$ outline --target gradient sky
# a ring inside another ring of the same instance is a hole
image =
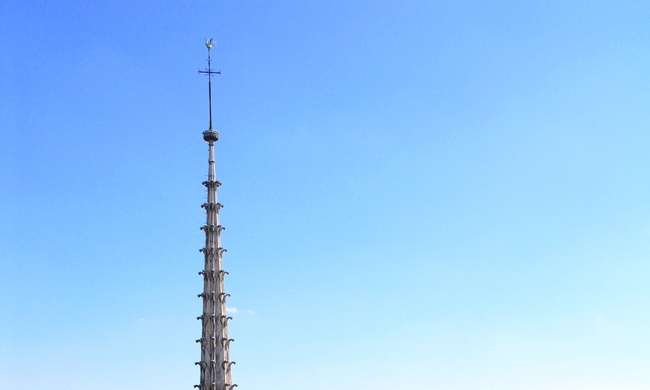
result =
[[[201,248],[208,149],[200,134],[207,128],[207,81],[196,72],[206,67],[204,38],[215,38],[214,67],[224,74],[214,82],[215,127],[222,133],[216,151],[226,255],[227,289],[231,295],[234,379],[241,390],[476,389],[633,390],[650,388],[650,1],[386,1],[382,0],[264,1],[48,1],[3,0],[0,7],[0,386],[4,390],[188,390],[198,382],[199,336]]]

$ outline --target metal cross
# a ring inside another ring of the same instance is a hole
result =
[[[205,39],[205,45],[208,51],[208,68],[203,71],[199,70],[198,73],[200,74],[207,75],[209,79],[209,130],[213,130],[212,125],[212,111],[211,78],[212,75],[221,75],[221,71],[216,71],[212,70],[211,65],[211,49],[217,44],[211,39]]]

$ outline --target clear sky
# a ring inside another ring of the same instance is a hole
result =
[[[409,1],[362,0],[284,1],[47,1],[3,0],[0,4],[0,389],[5,390],[189,390],[198,380],[200,302],[203,234],[205,189],[201,184],[207,174],[207,147],[200,134],[207,128],[207,80],[196,72],[206,67],[204,38],[215,38],[214,67],[224,74],[214,82],[215,127],[222,134],[216,152],[222,214],[232,321],[234,380],[243,390],[480,389],[636,390],[650,387],[650,1]]]

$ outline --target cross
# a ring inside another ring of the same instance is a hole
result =
[[[221,75],[221,71],[213,71],[211,67],[211,49],[217,44],[211,39],[205,39],[205,45],[208,51],[208,68],[203,71],[199,70],[198,73],[200,74],[207,75],[209,79],[209,130],[213,130],[212,127],[212,107],[211,84],[211,75]]]

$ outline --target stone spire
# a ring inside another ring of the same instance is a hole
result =
[[[226,300],[230,295],[225,293],[224,278],[229,273],[223,270],[222,256],[226,251],[221,245],[221,232],[226,229],[219,223],[219,212],[223,205],[218,202],[217,190],[221,183],[216,180],[216,174],[214,152],[214,144],[219,140],[219,133],[212,128],[212,99],[211,76],[220,73],[212,70],[210,52],[215,43],[210,39],[205,42],[208,52],[208,69],[198,72],[209,77],[209,96],[210,118],[209,129],[203,133],[203,139],[208,142],[209,150],[209,161],[208,180],[202,183],[207,189],[207,202],[202,205],[206,212],[206,223],[201,229],[206,233],[205,247],[200,250],[205,256],[204,270],[198,273],[204,277],[203,293],[197,296],[203,300],[203,314],[197,318],[202,321],[202,337],[196,341],[201,344],[201,361],[196,363],[200,368],[200,384],[193,386],[201,390],[230,390],[238,385],[231,382],[231,367],[236,362],[230,362],[229,344],[234,340],[228,338],[228,323],[231,318],[227,316],[226,307]]]

